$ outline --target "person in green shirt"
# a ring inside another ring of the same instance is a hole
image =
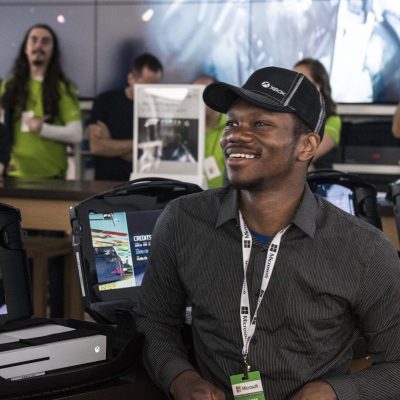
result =
[[[4,129],[0,133],[0,176],[6,174],[19,179],[36,179],[65,178],[67,167],[67,143],[80,143],[82,136],[82,127],[80,110],[76,91],[61,69],[58,41],[54,32],[48,25],[38,24],[30,28],[26,33],[13,67],[12,75],[3,81],[0,87],[0,104],[3,111]],[[63,264],[63,258],[49,258],[49,279],[50,317],[63,317],[63,274],[58,266]],[[63,236],[64,232],[28,231],[28,235]]]
[[[6,133],[0,137],[0,174],[7,172],[11,176],[30,179],[37,178],[65,178],[67,167],[67,144],[78,143],[82,140],[82,127],[80,110],[76,91],[61,69],[58,41],[54,31],[47,25],[39,24],[30,28],[26,34],[13,67],[12,76],[3,81],[0,88],[1,106],[4,111],[4,118]]]
[[[207,182],[207,188],[213,188],[222,186],[224,182],[225,166],[224,156],[220,144],[220,139],[224,131],[226,122],[225,114],[217,112],[206,106],[206,130],[205,147],[204,172]],[[206,86],[214,82],[216,80],[208,76],[200,76],[192,83]]]
[[[395,138],[399,139],[400,137],[400,103],[399,103],[396,108],[392,120],[392,133]]]
[[[309,170],[310,171],[321,168],[331,168],[335,157],[336,151],[340,142],[342,123],[340,116],[336,112],[336,105],[332,98],[328,72],[320,61],[310,58],[305,58],[295,64],[294,69],[295,71],[303,74],[313,83],[314,83],[323,96],[326,108],[326,117],[324,133],[322,140],[310,165]]]

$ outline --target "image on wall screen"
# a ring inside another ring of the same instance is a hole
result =
[[[89,213],[89,219],[94,256],[98,288],[99,291],[104,291],[139,286],[141,285],[146,267],[148,258],[150,251],[152,232],[157,219],[162,210],[150,210],[148,211],[116,212],[104,213]]]
[[[354,195],[352,190],[344,186],[336,184],[321,184],[320,186],[319,184],[315,193],[323,197],[332,203],[339,208],[355,216],[354,203]]]

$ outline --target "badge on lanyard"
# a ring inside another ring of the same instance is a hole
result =
[[[250,367],[248,363],[248,355],[250,343],[255,331],[258,311],[267,288],[274,268],[283,235],[291,225],[288,225],[277,233],[273,238],[268,249],[261,286],[257,302],[256,308],[252,317],[251,317],[249,296],[247,284],[246,274],[249,263],[252,246],[252,237],[250,232],[243,219],[239,209],[239,216],[240,226],[242,233],[242,249],[244,278],[241,297],[240,308],[240,316],[243,344],[242,352],[243,360],[243,374],[231,376],[231,380],[234,397],[243,400],[260,400],[265,399],[264,395],[259,371],[254,371],[250,372]]]
[[[233,394],[235,399],[246,400],[265,400],[261,379],[259,371],[248,372],[248,379],[245,379],[244,374],[239,374],[231,376],[230,379],[232,387]]]

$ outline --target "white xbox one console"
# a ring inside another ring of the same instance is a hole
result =
[[[35,376],[42,375],[54,370],[101,361],[106,359],[106,336],[98,334],[78,335],[74,334],[79,332],[72,328],[55,324],[46,324],[30,328],[12,331],[4,334],[0,334],[0,376],[5,379],[15,380],[29,378]],[[36,345],[34,341],[40,339]],[[57,335],[61,339],[57,340]]]

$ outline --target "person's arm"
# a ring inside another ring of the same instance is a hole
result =
[[[342,125],[341,119],[338,115],[334,115],[329,117],[326,121],[324,130],[324,134],[320,144],[317,149],[312,161],[315,162],[330,151],[339,145]],[[312,164],[309,170],[313,170]]]
[[[129,153],[125,154],[122,156],[120,158],[126,161],[131,162],[133,161],[133,154],[132,149]]]
[[[393,116],[392,125],[392,130],[393,136],[400,139],[400,102],[397,107]]]
[[[31,133],[35,133],[44,138],[68,144],[80,143],[83,136],[83,130],[78,98],[77,97],[76,90],[72,86],[68,89],[66,83],[59,83],[59,90],[60,97],[59,104],[59,110],[57,118],[60,121],[60,125],[56,125],[47,123],[49,116],[35,116],[31,118],[26,122]]]
[[[359,332],[366,340],[368,344],[368,352],[375,362],[372,366],[353,374],[334,377],[323,379],[332,386],[339,400],[351,400],[355,399],[364,400],[381,400],[400,399],[400,264],[397,252],[389,241],[382,234],[369,249],[371,262],[365,266],[365,271],[359,284],[354,282],[358,289],[352,311],[358,323]]]
[[[196,400],[224,400],[225,396],[223,392],[207,381],[202,378],[196,371],[189,370],[182,373],[174,379],[170,387],[170,392],[175,400],[189,400],[191,399]]]
[[[337,400],[336,394],[331,385],[325,382],[319,381],[311,382],[307,384],[299,391],[293,396],[292,396],[290,400]]]
[[[132,149],[133,141],[129,139],[124,139],[120,140],[114,139],[111,136],[107,126],[102,121],[98,121],[95,123],[93,123],[88,126],[88,136],[90,144],[90,147],[92,154],[100,156],[113,158],[114,157],[120,157],[128,161],[132,160]]]
[[[81,142],[83,134],[82,123],[81,121],[72,121],[63,126],[54,125],[48,124],[44,122],[43,123],[39,132],[39,135],[44,138],[68,144],[79,143]]]
[[[216,400],[222,399],[221,392],[212,385],[201,378],[189,361],[187,352],[183,342],[181,330],[183,325],[187,298],[178,270],[176,254],[180,251],[175,246],[175,237],[180,234],[175,227],[175,216],[178,204],[169,204],[158,220],[152,236],[152,248],[149,262],[142,284],[137,307],[137,329],[145,336],[143,351],[145,366],[154,382],[163,389],[166,394],[173,394],[176,400],[189,400],[195,398],[190,388],[196,386],[196,393],[200,393],[206,396],[197,398],[211,399],[213,395]]]
[[[336,147],[336,143],[332,138],[332,137],[327,134],[324,134],[323,138],[319,145],[315,154],[313,158],[313,162],[317,161],[320,158]]]
[[[313,172],[316,168],[314,164],[317,160],[323,156],[336,147],[336,143],[335,142],[329,135],[325,134],[324,134],[323,138],[319,146],[318,147],[316,152],[313,158],[311,163],[308,168],[308,172]]]
[[[5,176],[9,166],[9,162],[11,157],[12,139],[12,131],[11,122],[12,118],[10,113],[7,112],[4,120],[6,124],[0,123],[0,159],[1,167],[0,176]]]

